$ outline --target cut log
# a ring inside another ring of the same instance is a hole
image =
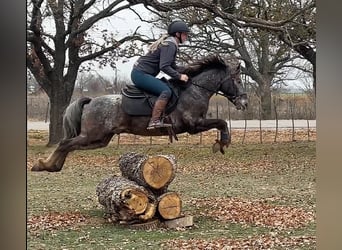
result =
[[[96,194],[97,194],[99,203],[104,206],[107,219],[113,222],[138,220],[144,221],[150,219],[154,216],[156,209],[156,200],[153,194],[145,188],[123,177],[112,176],[107,178],[106,178],[99,183],[96,189]]]
[[[171,183],[175,176],[176,168],[176,158],[172,155],[164,155],[148,156],[140,154],[134,152],[130,152],[121,156],[119,160],[119,166],[123,176],[130,180],[134,181],[138,184],[147,188],[157,195],[159,195],[166,192],[168,185]]]
[[[158,206],[157,210],[160,216],[164,219],[174,219],[180,216],[181,212],[182,204],[182,202],[179,196],[176,192],[168,192],[158,197],[157,202],[158,202]]]
[[[163,223],[166,228],[181,228],[186,227],[193,226],[193,216],[184,216],[175,219],[169,220],[164,221]]]

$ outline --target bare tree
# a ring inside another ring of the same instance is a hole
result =
[[[181,50],[180,58],[186,61],[192,60],[209,53],[219,53],[222,55],[234,55],[244,61],[244,66],[242,72],[247,75],[253,80],[253,86],[254,90],[260,99],[261,107],[261,119],[271,119],[272,113],[272,90],[275,85],[282,83],[289,77],[288,70],[294,65],[293,60],[298,57],[292,53],[290,48],[279,41],[272,33],[262,30],[257,30],[248,28],[240,29],[231,22],[214,16],[206,10],[190,7],[176,12],[168,13],[165,17],[161,17],[162,26],[166,26],[170,18],[181,18],[191,24],[197,24],[192,29],[193,33],[191,36],[192,41],[190,46],[184,45],[185,49]],[[249,6],[240,5],[238,9],[242,8],[245,12]],[[234,11],[230,4],[227,8],[228,11]],[[262,8],[259,12],[266,12]]]
[[[69,103],[74,89],[77,73],[81,70],[87,70],[91,65],[85,65],[85,62],[96,60],[102,65],[107,64],[114,65],[116,58],[123,54],[126,55],[127,51],[135,51],[139,47],[132,41],[141,40],[145,41],[142,36],[135,32],[129,36],[120,37],[112,32],[107,30],[101,29],[97,24],[102,20],[118,13],[123,10],[130,8],[133,4],[129,4],[123,0],[112,1],[98,0],[61,0],[57,1],[47,0],[29,0],[27,3],[27,55],[26,53],[27,66],[39,84],[49,97],[51,106],[50,110],[49,145],[59,142],[62,136],[62,114]],[[123,50],[122,45],[131,41],[132,47],[128,50]],[[97,28],[102,39],[96,39],[92,36]]]
[[[90,30],[100,28],[95,25],[102,20],[138,4],[142,4],[152,12],[156,14],[191,7],[205,9],[212,15],[226,21],[230,21],[238,30],[248,27],[267,31],[277,35],[279,39],[295,50],[312,63],[315,72],[315,0],[273,1],[261,0],[240,1],[212,0],[185,0],[179,1],[145,0],[119,0],[115,1],[97,0],[61,0],[57,1],[47,0],[28,0],[27,5],[27,66],[30,70],[39,84],[49,97],[51,106],[50,113],[50,122],[49,145],[57,143],[62,135],[62,114],[70,101],[78,71],[86,69],[85,63],[95,59],[101,64],[113,64],[115,58],[122,54],[137,50],[138,46],[134,43],[131,50],[121,50],[121,45],[133,40],[144,40],[140,35],[135,33],[121,38],[107,30],[99,30],[102,37],[102,42],[94,39]],[[243,3],[250,4],[256,10],[245,13],[236,12],[236,8]],[[259,5],[269,7],[268,16],[258,14]],[[273,3],[277,3],[279,15],[272,15]],[[52,22],[54,25],[52,33],[47,29],[46,22]]]
[[[277,38],[288,46],[293,49],[312,64],[314,81],[314,89],[316,89],[316,24],[315,20],[316,10],[316,1],[314,0],[230,0],[184,0],[180,1],[144,0],[128,0],[131,4],[142,3],[149,9],[157,14],[160,12],[170,12],[190,7],[208,10],[212,16],[221,18],[226,21],[229,21],[238,28],[253,28],[259,30],[263,30],[274,34]],[[241,6],[243,5],[248,6],[244,12]],[[235,10],[239,7],[239,11]]]

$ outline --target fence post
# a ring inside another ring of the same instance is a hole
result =
[[[293,99],[291,103],[290,101],[290,112],[292,123],[292,141],[295,141],[295,134],[294,119],[294,113],[295,99],[295,95],[293,92]]]
[[[230,104],[228,100],[228,116],[229,128],[229,132],[231,135],[231,119]]]
[[[216,119],[220,118],[219,117],[218,108],[218,101],[216,101]],[[217,140],[219,140],[219,130],[217,129],[216,128]]]
[[[261,145],[263,143],[262,134],[262,128],[261,119],[262,121],[261,114],[261,100],[259,100],[258,112],[259,114],[259,131],[260,141]]]
[[[242,140],[242,144],[244,144],[246,134],[247,126],[247,114],[245,114],[244,117],[244,131]]]
[[[277,98],[273,97],[274,108],[275,116],[276,125],[275,132],[274,142],[278,141],[277,140],[278,130],[278,117],[277,106],[276,99]]]
[[[309,142],[310,140],[310,128],[309,121],[307,118],[307,136]]]

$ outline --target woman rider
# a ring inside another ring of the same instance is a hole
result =
[[[188,81],[188,76],[185,74],[181,74],[177,71],[177,67],[175,61],[178,50],[178,44],[186,41],[188,37],[189,29],[186,23],[182,21],[173,21],[168,27],[168,34],[163,36],[151,45],[147,54],[140,57],[134,65],[131,74],[131,78],[135,86],[146,91],[158,96],[158,98],[153,108],[152,116],[148,125],[147,129],[152,129],[172,126],[171,124],[165,123],[162,121],[161,117],[170,98],[172,93],[171,90],[166,83],[156,77],[159,73],[161,71],[173,78],[186,82]]]

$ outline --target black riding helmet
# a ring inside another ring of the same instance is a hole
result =
[[[173,35],[177,32],[184,32],[189,33],[190,31],[190,30],[187,24],[183,21],[177,20],[178,21],[173,21],[168,27],[168,33],[169,35]]]

